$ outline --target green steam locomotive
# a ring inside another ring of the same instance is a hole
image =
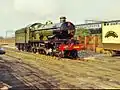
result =
[[[66,56],[77,57],[77,51],[83,48],[85,48],[77,42],[78,41],[74,39],[76,28],[75,30],[75,25],[73,23],[69,22],[66,21],[66,17],[60,17],[60,22],[58,23],[53,24],[51,21],[46,22],[46,24],[39,23],[35,23],[26,27],[16,31],[15,34],[15,44],[18,49],[19,50],[31,52],[37,53],[37,52],[41,54],[60,53],[62,52],[63,57]]]

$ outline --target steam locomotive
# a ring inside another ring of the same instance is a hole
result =
[[[21,29],[16,31],[15,34],[15,44],[19,51],[20,50],[30,52],[44,54],[50,55],[54,55],[58,56],[65,57],[77,58],[78,56],[78,51],[85,48],[84,47],[82,44],[81,44],[74,38],[75,34],[76,31],[75,26],[73,23],[66,21],[66,17],[60,17],[60,22],[58,23],[53,24],[51,21],[46,22],[46,24],[36,23],[33,24]]]

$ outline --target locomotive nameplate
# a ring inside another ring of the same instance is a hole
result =
[[[75,46],[72,48],[76,49],[81,48],[79,46]]]
[[[116,25],[105,25],[107,26],[102,25],[102,43],[114,43],[119,44],[120,42],[120,25],[118,24]]]

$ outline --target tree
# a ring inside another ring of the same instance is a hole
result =
[[[0,38],[0,39],[4,39],[1,35]]]
[[[90,35],[90,31],[88,29],[80,28],[78,30],[77,28],[75,35],[76,37],[81,36],[82,37],[89,36]]]

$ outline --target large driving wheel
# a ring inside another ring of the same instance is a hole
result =
[[[78,54],[77,50],[72,50],[70,54],[70,58],[71,57],[75,59],[78,58]]]
[[[43,49],[41,52],[42,54],[46,55],[46,50]]]
[[[37,51],[37,49],[33,48],[33,53],[36,53]]]

